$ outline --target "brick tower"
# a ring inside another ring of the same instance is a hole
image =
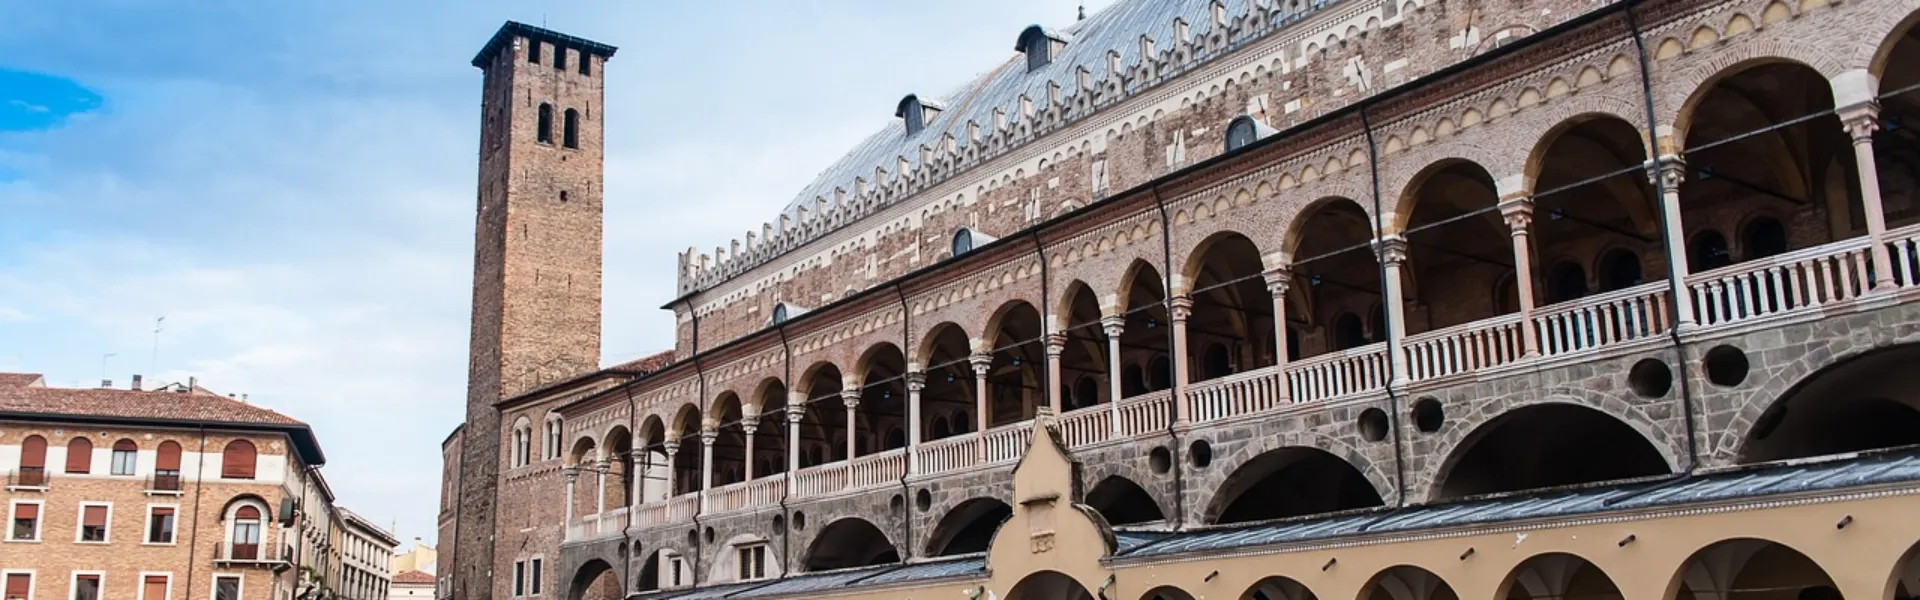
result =
[[[483,71],[482,126],[480,140],[468,399],[461,445],[453,548],[443,564],[453,570],[452,596],[464,600],[489,600],[507,575],[497,571],[494,544],[504,429],[495,404],[538,387],[597,370],[599,361],[602,279],[604,62],[615,54],[614,47],[515,22],[506,22],[471,62]]]

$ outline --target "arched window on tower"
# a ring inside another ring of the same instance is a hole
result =
[[[577,110],[573,109],[568,109],[564,112],[563,129],[563,146],[567,148],[574,149],[578,149],[578,138],[579,114]]]
[[[542,143],[552,143],[552,132],[553,110],[550,104],[543,103],[538,107],[536,140]]]

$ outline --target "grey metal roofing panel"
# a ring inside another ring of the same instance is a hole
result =
[[[1382,533],[1564,516],[1795,493],[1835,490],[1853,487],[1920,481],[1920,451],[1909,450],[1893,453],[1836,456],[1813,463],[1762,465],[1740,470],[1656,482],[1542,492],[1535,494],[1409,508],[1399,511],[1263,524],[1237,528],[1180,532],[1160,541],[1119,553],[1131,557],[1162,556],[1198,551],[1229,549],[1334,538],[1355,533]]]
[[[986,564],[984,557],[977,556],[965,558],[916,563],[874,574],[858,581],[856,586],[895,584],[985,573]]]
[[[1171,532],[1157,531],[1115,531],[1117,552],[1124,553],[1138,547],[1169,536]]]
[[[843,587],[867,577],[879,574],[886,571],[898,569],[900,565],[885,565],[881,566],[842,570],[824,573],[804,575],[778,580],[759,587],[738,593],[728,598],[754,598],[811,593],[829,589]]]

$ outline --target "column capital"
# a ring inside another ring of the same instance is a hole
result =
[[[571,484],[575,483],[579,475],[580,469],[576,466],[570,466],[563,469],[564,476],[567,483]]]
[[[1107,316],[1103,316],[1100,321],[1104,333],[1110,338],[1117,338],[1121,336],[1125,330],[1125,317],[1120,315],[1111,315]]]
[[[699,435],[702,445],[709,448],[714,444],[717,439],[717,430],[711,429],[703,429]]]
[[[1282,297],[1288,291],[1292,277],[1291,267],[1277,267],[1263,272],[1263,278],[1270,294],[1276,297]]]
[[[1170,316],[1171,320],[1175,322],[1183,322],[1190,316],[1193,305],[1193,301],[1191,297],[1186,295],[1180,295],[1169,298]]]
[[[1843,125],[1855,144],[1870,143],[1873,135],[1880,127],[1880,122],[1878,116],[1880,112],[1880,106],[1877,100],[1868,100],[1836,110],[1837,114],[1842,121]]]
[[[926,373],[923,371],[908,371],[904,376],[908,392],[918,392],[923,391],[926,385]]]
[[[662,442],[662,444],[664,453],[670,458],[677,454],[680,444],[678,438],[669,438]]]
[[[1373,242],[1373,246],[1378,260],[1384,265],[1397,267],[1407,259],[1408,244],[1405,238],[1396,235],[1382,238]]]
[[[1677,190],[1680,184],[1685,181],[1686,171],[1686,160],[1680,156],[1670,154],[1661,156],[1658,160],[1650,163],[1649,168],[1649,177],[1650,183],[1659,184],[1667,190]]]
[[[757,420],[743,420],[741,424],[743,431],[749,438],[756,434],[759,426]]]
[[[1045,352],[1049,358],[1059,358],[1064,352],[1068,338],[1067,334],[1060,332],[1054,332],[1045,335]]]
[[[840,395],[844,406],[849,409],[855,409],[860,405],[862,389],[857,388],[848,388],[840,391]]]
[[[992,364],[992,358],[991,354],[983,353],[974,354],[969,357],[969,362],[976,375],[983,377],[990,371]]]
[[[1533,199],[1529,197],[1517,197],[1500,203],[1499,207],[1503,218],[1510,228],[1513,235],[1525,235],[1532,223],[1535,204]]]
[[[800,424],[804,417],[804,409],[798,405],[787,407],[784,412],[788,423],[794,425]]]

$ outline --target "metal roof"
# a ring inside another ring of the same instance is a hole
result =
[[[940,559],[903,565],[893,564],[800,575],[782,579],[724,585],[703,588],[672,590],[632,596],[630,600],[705,600],[783,597],[809,594],[840,588],[910,583],[985,573],[985,558],[980,555],[956,559]]]

